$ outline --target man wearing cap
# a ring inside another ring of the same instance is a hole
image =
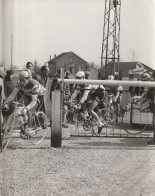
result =
[[[41,97],[45,95],[46,90],[39,82],[33,79],[30,79],[29,73],[26,71],[21,71],[19,75],[19,81],[18,81],[16,86],[13,91],[10,95],[6,100],[4,104],[6,108],[7,107],[8,107],[11,102],[12,101],[13,101],[17,94],[20,92],[22,95],[19,101],[20,103],[24,103],[25,107],[22,112],[23,118],[24,119],[20,119],[22,123],[21,130],[21,137],[25,138],[24,137],[24,136],[29,133],[25,132],[26,131],[26,127],[28,127],[30,129],[32,125],[31,118],[32,120],[32,112],[37,108],[38,104],[38,97],[41,96]]]

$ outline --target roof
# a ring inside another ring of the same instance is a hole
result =
[[[136,65],[139,64],[141,64],[144,68],[145,69],[150,72],[154,70],[150,67],[142,63],[138,62],[119,62],[119,68],[122,73],[122,76],[127,77],[129,76],[129,70],[133,70],[136,69]],[[107,68],[107,75],[111,74],[112,70],[113,64],[110,64]],[[102,72],[103,68],[100,68],[99,71],[100,73],[100,69]]]
[[[69,54],[72,54],[79,58],[86,63],[88,63],[86,61],[74,53],[74,52],[71,51],[69,52],[62,53],[49,61],[47,62],[50,63],[55,63],[56,62],[65,56]]]

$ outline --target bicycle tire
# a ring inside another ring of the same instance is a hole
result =
[[[10,118],[8,119],[6,124],[5,127],[5,128],[1,136],[2,146],[2,151],[6,151],[5,150],[9,145],[11,138],[14,126],[15,121],[15,117],[14,114],[12,114],[8,117]],[[12,120],[9,119],[13,118],[12,119]]]
[[[33,120],[32,131],[33,132],[29,133],[29,141],[34,145],[40,144],[43,140],[47,134],[47,130],[48,126],[47,121],[47,117],[45,113],[41,111],[38,112],[36,112],[33,116]]]
[[[71,111],[70,110],[67,116],[67,122],[66,126],[65,124],[62,124],[62,139],[64,140],[68,140],[71,136],[75,134],[77,130],[77,122],[78,124],[77,120],[78,122],[77,118],[77,114]]]
[[[141,133],[146,129],[147,125],[148,124],[140,124],[141,120],[142,120],[142,115],[140,112],[139,115],[136,115],[136,119],[135,120],[135,116],[131,114],[133,113],[132,111],[134,110],[128,109],[124,111],[122,117],[122,128],[129,134],[133,135],[137,135]],[[138,121],[139,123],[137,123]]]

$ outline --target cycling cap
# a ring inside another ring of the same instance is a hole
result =
[[[21,71],[19,75],[19,79],[26,79],[24,78],[28,79],[29,77],[29,73],[26,71]]]
[[[76,77],[81,78],[81,77],[85,77],[85,73],[82,71],[80,71],[76,73]]]

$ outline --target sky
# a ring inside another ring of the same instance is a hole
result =
[[[105,0],[0,0],[0,8],[1,12],[0,19],[2,21],[0,30],[1,32],[0,40],[1,44],[0,53],[0,63],[5,65],[9,69],[11,65],[11,35],[13,35],[12,48],[13,48],[12,59],[13,65],[20,69],[23,68],[28,61],[32,62],[37,61],[39,65],[44,65],[50,58],[50,54],[53,59],[55,54],[58,55],[64,52],[72,51],[89,63],[92,62],[100,66],[103,34],[104,14]],[[122,0],[121,11],[120,51],[120,55],[121,61],[132,61],[134,56],[134,61],[139,61],[155,69],[155,42],[154,38],[155,32],[155,16],[154,12],[155,6],[155,0]]]

